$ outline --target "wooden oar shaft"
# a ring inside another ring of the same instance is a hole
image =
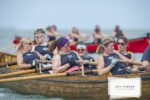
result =
[[[48,74],[38,75],[32,76],[22,77],[12,78],[2,79],[1,78],[0,83],[9,82],[22,81],[27,80],[31,80],[45,78],[59,77],[70,76],[77,75],[81,75],[81,71],[79,72],[65,73],[52,74]],[[85,71],[86,75],[88,73],[94,73],[98,71],[96,70],[91,70],[89,71]]]
[[[0,63],[0,68],[8,66],[16,65],[17,64],[16,60],[15,62],[10,62],[4,63]]]
[[[40,70],[38,69],[32,69],[28,70],[15,72],[4,74],[0,74],[0,78],[9,77],[20,75],[32,73],[38,72]],[[48,67],[40,69],[43,71],[47,70],[51,70],[53,68],[51,67]]]
[[[119,60],[119,62],[128,63],[130,64],[142,66],[142,62],[133,61],[131,62],[126,61],[122,60]]]
[[[97,63],[95,62],[89,61],[87,64],[93,65],[97,65]],[[75,61],[78,63],[82,63],[83,65],[84,61]]]
[[[125,63],[129,63],[130,64],[142,66],[142,62],[140,62],[134,61],[130,62],[123,60],[119,60],[119,62]],[[89,61],[88,64],[93,65],[98,65],[96,64],[98,63],[94,62]],[[83,63],[84,62],[78,61],[75,62],[79,63]]]
[[[48,61],[42,60],[38,60],[35,62],[40,63],[44,63],[42,64],[47,63],[52,63],[52,61]]]

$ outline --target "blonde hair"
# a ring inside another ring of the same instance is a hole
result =
[[[21,51],[23,47],[23,45],[28,43],[32,43],[32,40],[31,39],[27,37],[23,37],[20,42],[16,48],[17,51]]]
[[[115,42],[111,39],[113,38],[108,37],[107,38],[106,37],[98,47],[96,51],[96,53],[101,54],[104,52],[104,48],[108,46],[109,44]]]

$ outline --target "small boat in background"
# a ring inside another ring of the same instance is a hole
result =
[[[130,39],[128,42],[128,48],[127,46],[128,50],[129,51],[135,53],[144,53],[144,51],[149,45],[149,38],[150,40],[149,35],[147,32],[147,37],[142,37],[134,39]],[[88,52],[91,53],[96,53],[97,47],[100,45],[98,44],[94,44],[90,43],[92,44],[86,44]],[[72,50],[76,50],[76,45],[71,45],[70,48]],[[118,48],[117,43],[115,43],[114,46],[114,47],[117,51]]]

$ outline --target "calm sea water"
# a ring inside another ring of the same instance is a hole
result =
[[[15,48],[13,46],[12,42],[14,38],[15,35],[23,36],[27,36],[31,38],[33,38],[33,34],[34,30],[18,30],[11,28],[9,29],[0,29],[0,47],[1,45],[0,50],[1,52],[12,53],[12,54],[15,53]],[[6,88],[0,88],[0,100],[63,100],[60,98],[47,98],[42,96],[36,95],[26,95],[20,94]],[[141,30],[139,29],[134,29],[130,30],[124,30],[125,35],[130,39],[135,38],[146,36],[146,33],[149,32],[150,32],[150,29]],[[91,35],[92,31],[93,30],[80,30],[84,33],[92,37]],[[64,35],[67,35],[68,31],[66,30],[61,30],[58,32]],[[142,54],[135,54],[136,59],[139,61],[140,61]],[[110,35],[112,32],[112,30],[104,30],[103,32],[108,35]],[[96,54],[92,54],[90,55],[96,58],[99,56]],[[93,41],[92,40],[92,38],[90,38],[89,42]]]

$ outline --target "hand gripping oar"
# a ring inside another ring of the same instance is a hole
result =
[[[31,69],[27,70],[15,72],[8,73],[4,74],[0,74],[0,78],[10,77],[20,75],[26,74],[39,72],[39,69]],[[41,68],[42,71],[51,70],[53,68],[51,67],[44,67],[46,68]]]
[[[119,62],[128,63],[130,64],[142,66],[142,62],[133,61],[129,62],[124,60],[118,60]]]
[[[14,82],[19,81],[30,80],[39,79],[43,78],[41,79],[46,78],[59,77],[71,76],[80,75],[81,75],[82,72],[80,71],[76,72],[72,72],[70,73],[66,72],[68,73],[64,72],[66,73],[51,74],[36,75],[32,76],[28,76],[13,78],[2,79],[1,78],[0,83],[9,82]],[[85,70],[85,72],[83,73],[88,74],[97,73],[97,70]]]

